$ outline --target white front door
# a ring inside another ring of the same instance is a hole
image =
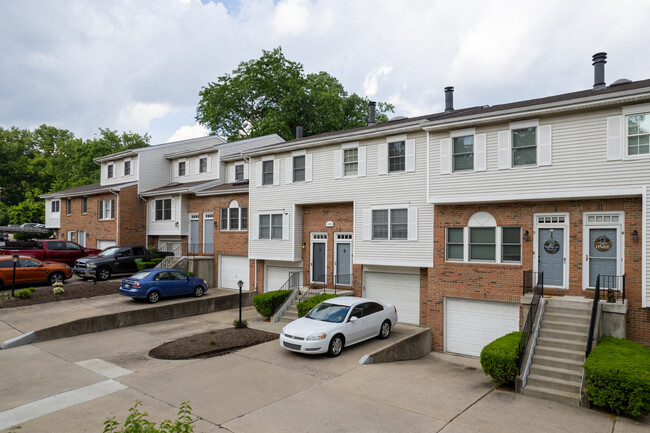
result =
[[[543,273],[543,282],[544,286],[563,288],[567,288],[569,258],[568,254],[569,248],[569,218],[567,214],[535,214],[535,230],[534,249],[535,259],[533,265],[533,270],[537,272]]]

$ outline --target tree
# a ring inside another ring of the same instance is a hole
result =
[[[285,139],[294,139],[296,126],[302,126],[304,136],[308,136],[367,125],[368,99],[353,93],[349,95],[338,80],[325,72],[305,75],[301,64],[286,59],[280,47],[270,51],[264,51],[260,58],[240,63],[232,73],[217,78],[216,82],[211,82],[199,92],[200,99],[196,119],[207,127],[211,132],[225,137],[230,141],[276,133]],[[388,120],[386,112],[393,112],[393,106],[386,103],[378,103],[377,122],[384,122]]]

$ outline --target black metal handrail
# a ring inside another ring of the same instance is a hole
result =
[[[348,287],[352,286],[353,274],[339,274],[333,276],[333,284],[327,284],[327,274],[321,275],[312,282],[304,293],[300,296],[299,301],[324,293],[328,290],[332,290],[334,294],[337,294],[341,286]]]
[[[524,350],[528,345],[533,329],[533,323],[537,313],[539,302],[543,294],[543,272],[524,271],[524,294],[533,292],[533,297],[530,306],[518,345],[517,360],[517,369],[521,372],[522,363]],[[530,282],[530,290],[527,291],[527,282]]]
[[[599,275],[599,280],[597,277],[597,282],[598,288],[594,290],[594,297],[596,290],[598,290],[600,299],[606,300],[610,303],[615,303],[620,300],[623,304],[625,301],[625,274],[621,275]]]
[[[290,275],[288,280],[283,284],[279,290],[292,290],[292,289],[300,287],[301,278],[300,276],[301,272],[290,272],[289,275]]]
[[[598,306],[600,298],[600,283],[601,275],[597,275],[596,284],[592,306],[592,310],[590,320],[590,324],[588,334],[588,338],[586,348],[586,356],[588,356],[592,349],[592,342],[595,330],[595,324],[598,310]]]

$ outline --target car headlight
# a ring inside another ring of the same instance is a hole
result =
[[[91,268],[96,268],[97,265],[93,263],[90,263],[86,265],[88,266],[86,267]]]
[[[206,280],[202,280],[204,285],[207,287],[207,283]]]
[[[325,333],[318,333],[320,334],[315,334],[308,337],[307,338],[306,340],[309,341],[316,341],[325,339],[327,336],[327,334]]]
[[[65,265],[66,270],[67,269],[70,269],[70,266],[69,265]]]

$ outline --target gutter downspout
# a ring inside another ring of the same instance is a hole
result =
[[[117,245],[120,245],[119,230],[119,197],[120,199],[119,193],[115,192],[114,190],[110,190],[116,197],[116,207],[115,211],[116,231],[116,241]]]
[[[239,153],[241,157],[249,166],[249,171],[248,169],[249,175],[249,203],[248,205],[249,215],[248,217],[250,221],[250,191],[251,185],[250,178],[251,168],[250,157],[244,156],[243,151]],[[255,291],[258,291],[258,267],[257,258],[254,261],[254,276],[255,280],[254,283]],[[250,231],[249,229],[248,242],[248,254],[250,257]]]
[[[148,240],[149,224],[149,220],[148,201],[140,194],[138,194],[139,198],[145,202],[145,247],[148,251]]]

